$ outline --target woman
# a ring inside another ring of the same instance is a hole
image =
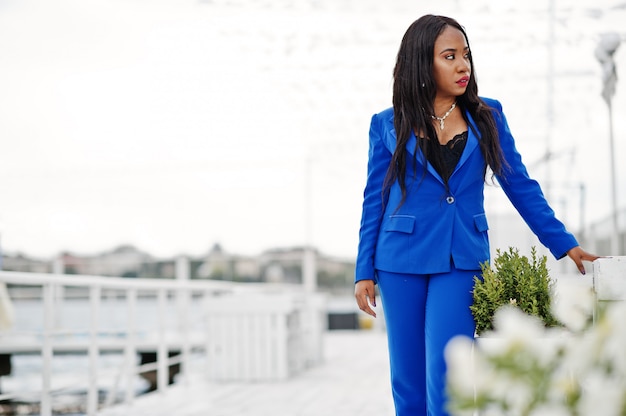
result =
[[[403,36],[394,70],[393,107],[373,116],[371,123],[367,185],[365,189],[356,270],[355,297],[361,310],[375,317],[375,285],[378,284],[384,306],[388,338],[393,396],[397,416],[446,415],[444,347],[456,335],[474,336],[474,322],[469,307],[472,301],[473,276],[480,274],[480,265],[489,259],[488,227],[483,204],[483,191],[488,167],[528,225],[557,259],[568,255],[584,275],[583,261],[592,261],[597,258],[580,248],[575,238],[554,215],[537,183],[528,176],[498,101],[479,97],[467,35],[460,24],[449,17],[426,15],[414,22]]]

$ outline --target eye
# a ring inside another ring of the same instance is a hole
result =
[[[455,55],[453,54],[448,54],[450,55],[445,55],[444,59],[451,60],[455,59]]]

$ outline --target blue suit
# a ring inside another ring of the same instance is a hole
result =
[[[396,145],[396,137],[393,122],[393,108],[373,116],[371,123],[367,183],[365,188],[355,277],[356,281],[370,279],[379,283],[387,324],[393,388],[397,414],[402,416],[445,415],[444,406],[445,363],[442,351],[450,337],[461,334],[473,337],[474,325],[470,311],[473,276],[479,274],[480,264],[489,260],[488,224],[484,208],[485,161],[479,146],[478,128],[468,113],[469,127],[465,150],[449,180],[447,190],[441,177],[429,162],[425,164],[420,149],[416,159],[417,175],[408,167],[406,175],[406,200],[400,207],[401,191],[397,182],[392,185],[387,195],[383,196],[383,182]],[[518,152],[499,102],[491,99],[483,99],[493,110],[502,150],[508,165],[497,179],[505,193],[531,229],[556,258],[564,257],[568,250],[578,245],[575,238],[556,217],[545,199],[538,183],[530,178]],[[412,135],[405,149],[413,160],[417,138]]]

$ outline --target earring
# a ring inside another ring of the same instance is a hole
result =
[[[421,86],[423,88],[425,88],[425,83],[422,83]]]

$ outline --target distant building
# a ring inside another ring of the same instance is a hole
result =
[[[103,276],[136,277],[144,276],[146,270],[150,270],[150,263],[156,261],[149,254],[145,253],[130,245],[122,245],[112,250],[91,256],[87,255],[82,256],[68,252],[62,253],[61,257],[64,267],[65,273],[70,274],[96,275]]]
[[[262,270],[261,278],[263,282],[286,283],[292,283],[301,284],[303,276],[302,264],[303,264],[305,249],[302,247],[292,247],[294,248],[268,250],[261,254],[260,258]],[[318,290],[330,292],[352,292],[354,281],[354,261],[335,258],[324,255],[315,249],[317,284]]]
[[[258,256],[247,256],[233,255],[224,251],[220,245],[216,243],[205,257],[196,274],[193,278],[223,280],[246,282],[257,282],[291,284],[303,284],[303,264],[305,251],[303,247],[277,248],[264,251]],[[315,250],[318,289],[324,291],[340,292],[352,291],[354,267],[354,262],[328,257]]]
[[[261,274],[260,278],[262,281],[276,283],[287,283],[302,284],[302,269],[304,249],[300,247],[292,247],[294,248],[276,249],[268,250],[262,253],[258,259],[261,265]]]
[[[2,270],[37,273],[50,273],[52,270],[52,262],[47,260],[37,259],[29,257],[21,253],[14,254],[3,252],[2,266]]]
[[[243,256],[226,252],[219,244],[215,244],[205,256],[189,258],[191,279],[208,279],[241,282],[257,282],[291,284],[303,284],[303,264],[305,251],[303,247],[278,248],[267,250],[257,256]],[[157,278],[174,279],[176,272],[176,259],[157,259],[131,245],[122,245],[111,250],[93,255],[80,255],[70,252],[61,252],[59,259],[63,272],[69,274],[127,277]],[[321,291],[336,293],[345,293],[352,292],[354,267],[354,262],[330,257],[314,251],[316,263],[317,288]],[[54,270],[54,259],[46,260],[33,259],[21,254],[12,256],[5,253],[4,260],[4,270],[49,273]]]

